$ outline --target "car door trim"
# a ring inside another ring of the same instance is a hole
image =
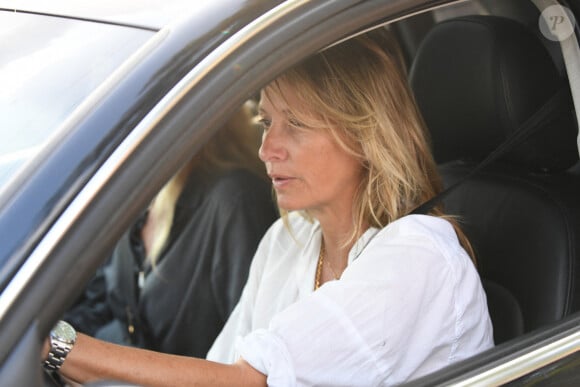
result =
[[[520,355],[510,360],[506,361],[485,371],[475,370],[477,374],[457,381],[446,383],[447,386],[463,387],[474,386],[499,386],[507,383],[548,365],[574,353],[580,351],[580,329],[577,330],[563,337],[549,343],[541,345],[535,349]]]

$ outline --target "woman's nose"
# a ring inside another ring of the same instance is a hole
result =
[[[285,157],[286,151],[284,147],[284,143],[277,132],[274,128],[270,128],[264,132],[262,136],[262,141],[261,145],[259,149],[259,158],[264,162],[277,160],[281,160]]]

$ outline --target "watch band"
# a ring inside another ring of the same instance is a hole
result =
[[[57,343],[51,343],[52,348],[49,352],[47,357],[44,363],[44,368],[49,371],[58,371],[64,362],[65,359],[71,349],[64,346],[62,346]]]
[[[44,368],[49,371],[58,371],[61,367],[66,357],[70,352],[76,340],[76,331],[71,325],[64,321],[59,321],[54,327],[49,335],[50,349],[47,357],[43,364]]]

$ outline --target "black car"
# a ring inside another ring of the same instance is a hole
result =
[[[448,213],[458,216],[475,249],[492,316],[496,348],[412,382],[408,385],[580,385],[580,167],[578,161],[578,106],[580,99],[579,3],[575,1],[523,0],[318,0],[209,0],[205,1],[154,1],[136,4],[104,1],[91,5],[66,2],[0,1],[0,237],[0,386],[38,386],[48,384],[40,365],[40,348],[51,327],[76,298],[123,233],[163,185],[240,104],[256,96],[260,88],[290,66],[329,45],[374,28],[389,28],[399,41],[408,68],[409,80],[432,137],[434,153],[447,186],[458,185],[443,198]]]

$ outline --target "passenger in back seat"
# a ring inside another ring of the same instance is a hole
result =
[[[277,216],[263,165],[258,158],[259,134],[249,107],[245,104],[181,171],[163,187],[148,209],[121,239],[108,263],[100,269],[81,299],[64,317],[78,330],[110,342],[146,348],[174,354],[204,357],[238,300],[247,276],[251,259],[262,236]]]

